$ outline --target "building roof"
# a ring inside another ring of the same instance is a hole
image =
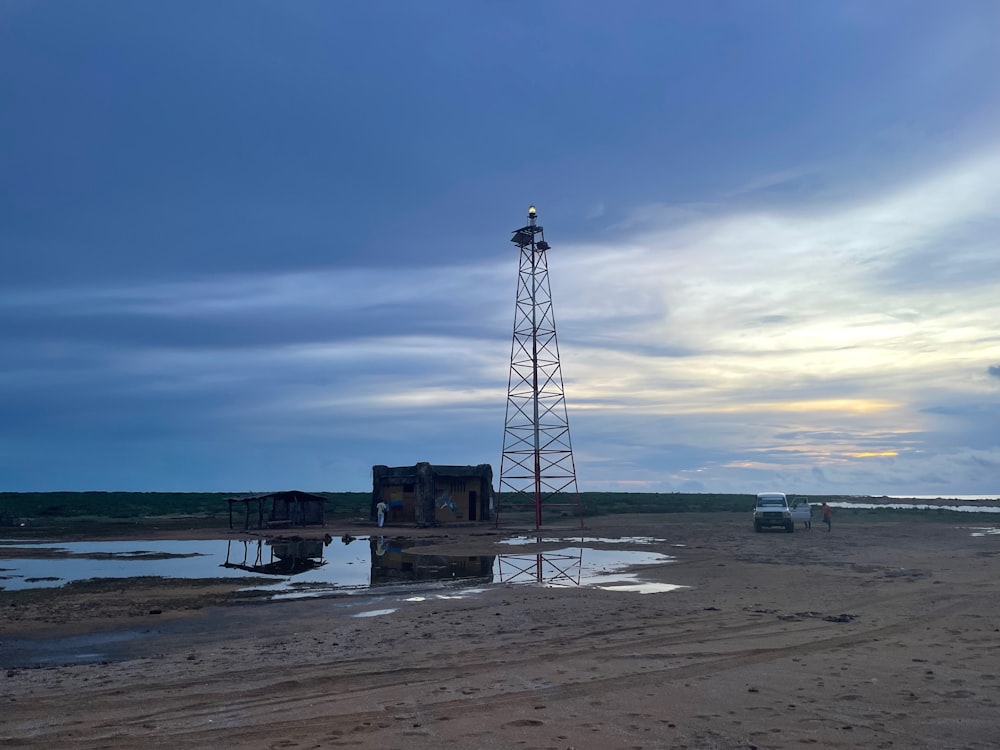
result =
[[[441,465],[429,464],[432,473],[440,477],[466,477],[475,476],[480,477],[492,472],[492,468],[489,464],[471,465]],[[376,474],[385,477],[410,477],[416,475],[419,464],[413,466],[397,467],[379,466],[373,467]]]

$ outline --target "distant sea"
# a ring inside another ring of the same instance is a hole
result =
[[[914,500],[927,501],[937,500],[940,501],[946,501],[950,500],[971,502],[982,501],[993,501],[1000,502],[1000,494],[992,495],[896,495],[874,496],[864,496],[871,499],[885,498],[891,500],[905,500],[910,499]]]
[[[832,507],[860,509],[887,509],[948,511],[972,513],[1000,513],[1000,496],[984,495],[958,495],[954,496],[918,495],[909,495],[903,496],[895,495],[893,496],[845,496],[843,501],[829,503]]]

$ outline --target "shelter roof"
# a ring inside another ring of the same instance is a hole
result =
[[[320,495],[305,492],[297,490],[288,490],[234,497],[226,499],[229,502],[251,502],[261,500],[292,497],[296,499],[329,502],[328,498]]]

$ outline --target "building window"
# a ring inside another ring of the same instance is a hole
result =
[[[462,492],[466,491],[466,482],[462,481],[454,481],[450,483],[450,488],[452,492]]]
[[[405,493],[412,493],[414,490],[414,483],[404,483],[402,486],[402,491]]]

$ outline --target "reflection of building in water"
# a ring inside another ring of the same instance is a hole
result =
[[[550,552],[530,554],[503,554],[498,556],[497,561],[498,579],[500,583],[527,583],[532,582],[559,586],[579,586],[581,579],[583,548],[576,553],[566,553]]]
[[[422,462],[410,467],[373,466],[373,489],[370,512],[371,520],[376,520],[376,505],[383,500],[389,508],[387,523],[412,523],[423,526],[460,521],[489,521],[492,495],[492,467],[488,464],[473,466],[443,466]]]
[[[277,539],[265,541],[269,550],[268,562],[264,562],[264,539],[256,540],[228,540],[226,560],[222,567],[235,568],[267,575],[294,575],[308,571],[324,565],[323,552],[324,544],[323,540],[294,539],[290,540]],[[241,544],[243,548],[242,562],[235,562],[234,551],[237,556]]]
[[[459,556],[414,554],[403,551],[404,539],[380,537],[370,537],[372,556],[371,585],[413,581],[478,579],[483,582],[492,582],[495,556]]]

